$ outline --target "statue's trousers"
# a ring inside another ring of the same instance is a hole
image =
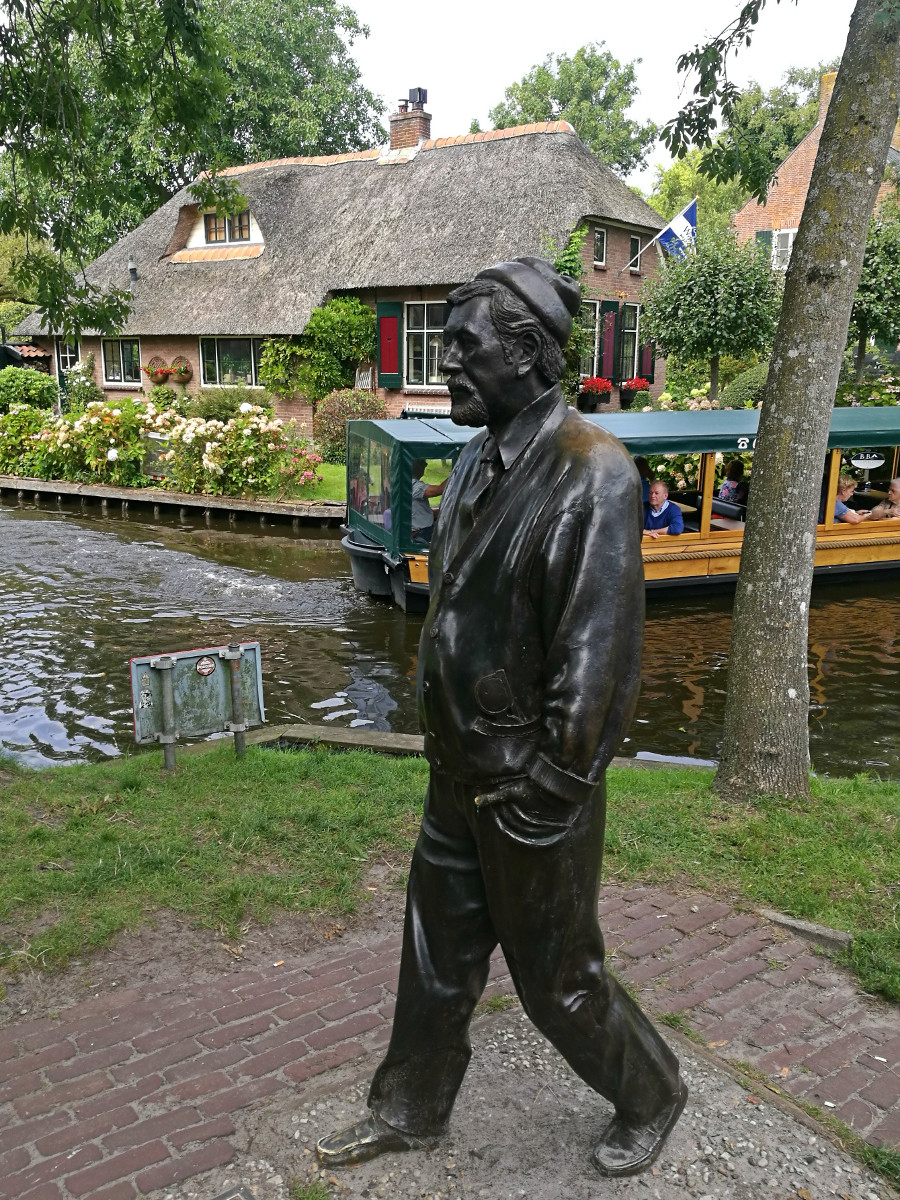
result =
[[[444,1131],[470,1057],[469,1022],[487,981],[491,952],[500,943],[525,1012],[585,1082],[613,1103],[619,1114],[641,1123],[653,1117],[678,1091],[678,1061],[648,1019],[606,969],[597,909],[605,820],[605,788],[601,783],[591,801],[575,811],[547,796],[547,811],[534,819],[506,805],[477,807],[478,789],[432,769],[424,816],[410,871],[397,1005],[389,1049],[374,1078],[368,1100],[372,1110],[395,1128],[423,1137]]]

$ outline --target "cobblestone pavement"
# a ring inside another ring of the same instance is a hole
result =
[[[387,1044],[400,944],[397,936],[355,940],[349,935],[292,962],[230,973],[212,984],[112,990],[50,1016],[0,1030],[0,1199],[5,1200],[120,1200],[164,1190],[231,1162],[237,1153],[235,1114],[259,1101],[304,1103],[325,1073]],[[658,1014],[678,1013],[722,1058],[749,1062],[770,1077],[770,1087],[821,1106],[875,1143],[900,1145],[900,1012],[860,994],[853,979],[811,948],[754,915],[701,895],[676,896],[651,887],[626,890],[611,884],[602,890],[601,917],[614,969],[636,986],[646,1006]],[[488,993],[511,990],[502,957],[495,958]]]

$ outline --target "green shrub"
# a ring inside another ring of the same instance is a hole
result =
[[[682,361],[671,355],[666,364],[666,390],[679,399],[693,391],[709,385],[710,371],[710,364],[707,358]],[[757,364],[758,360],[754,353],[740,358],[726,353],[720,356],[719,375],[719,385],[721,390],[730,385],[733,380]]]
[[[152,386],[148,399],[160,410],[175,409],[179,407],[180,396],[176,389],[169,385],[165,384]]]
[[[373,391],[355,389],[344,389],[332,392],[319,403],[315,416],[314,425],[316,448],[326,462],[344,463],[346,459],[346,422],[351,419],[378,419],[386,416],[386,406]]]
[[[275,394],[287,398],[298,392],[307,397],[313,405],[333,391],[351,386],[359,363],[371,360],[375,351],[375,313],[356,297],[336,297],[311,312],[306,328],[300,337],[294,339],[270,338],[263,344],[259,372],[261,381]]]
[[[73,412],[82,412],[92,403],[102,403],[104,399],[103,389],[94,380],[94,370],[95,358],[93,352],[90,352],[70,370],[66,373],[67,391],[66,409]]]
[[[848,382],[840,384],[837,390],[835,404],[839,407],[871,407],[894,406],[900,404],[900,380],[889,374],[878,378],[868,378],[858,383]]]
[[[274,408],[272,397],[268,392],[239,385],[201,390],[197,396],[186,405],[184,415],[199,418],[206,421],[215,420],[226,422],[238,416],[242,403],[261,408],[271,414]],[[162,404],[157,405],[162,409]]]
[[[30,368],[16,367],[6,367],[0,371],[0,413],[8,412],[11,406],[22,404],[41,409],[50,409],[59,399],[59,388],[54,378],[48,375]]]
[[[767,380],[769,368],[769,362],[765,361],[757,364],[736,377],[724,390],[722,397],[723,406],[734,408],[755,408],[761,404],[763,393]]]

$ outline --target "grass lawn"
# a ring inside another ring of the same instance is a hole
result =
[[[297,498],[314,502],[318,500],[329,500],[346,501],[346,468],[343,464],[321,463],[318,468],[317,473],[323,476],[323,481],[314,487],[308,486],[297,491]]]
[[[424,760],[315,749],[286,754],[250,747],[243,763],[224,745],[204,755],[181,755],[175,776],[163,776],[157,752],[95,765],[28,772],[6,763],[0,775],[0,925],[25,932],[27,941],[9,934],[0,945],[0,962],[64,966],[68,958],[105,944],[120,929],[137,927],[157,908],[168,908],[197,923],[235,936],[248,918],[264,922],[278,909],[338,914],[354,911],[368,859],[386,854],[405,859],[411,851],[427,779]],[[900,899],[900,785],[869,780],[815,779],[810,804],[788,808],[766,801],[754,809],[729,806],[709,792],[710,771],[622,769],[609,772],[609,816],[604,877],[623,883],[683,883],[688,886],[743,895],[748,901],[850,931],[855,936],[851,961],[865,990],[900,1000],[900,937],[894,918]]]
[[[312,501],[318,500],[337,500],[344,501],[346,497],[346,467],[342,464],[322,463],[317,470],[323,477],[323,481],[314,488],[309,487],[298,490],[297,498]],[[450,464],[445,465],[438,459],[429,462],[423,477],[426,484],[438,484],[446,478],[450,469]],[[439,505],[439,498],[431,499],[432,506]]]

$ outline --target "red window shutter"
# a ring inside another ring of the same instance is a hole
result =
[[[616,347],[619,319],[619,306],[617,301],[602,301],[600,307],[599,356],[599,373],[601,377],[616,383]]]
[[[381,387],[396,389],[402,387],[402,353],[401,349],[402,321],[402,305],[398,302],[377,303],[376,319],[377,345],[378,382]]]
[[[380,326],[380,346],[381,350],[380,371],[385,374],[397,374],[399,366],[399,322],[396,316],[381,317]]]

